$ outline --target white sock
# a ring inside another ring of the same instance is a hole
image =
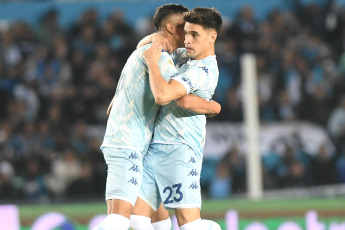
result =
[[[211,230],[221,230],[220,225],[215,222],[210,220],[203,219],[201,220],[201,224],[202,228],[200,229]]]
[[[194,221],[183,225],[184,226],[180,226],[180,230],[201,230],[202,228],[201,223],[201,219],[198,219]]]
[[[109,214],[103,221],[94,228],[92,229],[95,230],[128,230],[130,224],[130,220],[127,218],[121,215],[115,214]]]
[[[171,220],[170,218],[169,218],[165,220],[159,221],[152,223],[152,225],[154,229],[155,230],[171,230],[172,225]]]
[[[154,230],[151,223],[151,218],[143,216],[137,215],[131,215],[130,218],[130,229],[133,230]]]

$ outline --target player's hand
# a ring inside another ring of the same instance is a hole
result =
[[[148,65],[153,64],[158,64],[160,56],[161,56],[162,48],[161,44],[153,43],[151,47],[146,50],[143,54]]]
[[[156,43],[161,45],[163,50],[167,51],[167,52],[171,53],[173,52],[172,48],[173,49],[169,41],[166,37],[164,37],[162,33],[154,33],[152,36],[152,42],[153,44]]]
[[[107,109],[107,116],[111,115],[110,114],[111,109],[112,109],[114,98],[113,98],[109,105]]]

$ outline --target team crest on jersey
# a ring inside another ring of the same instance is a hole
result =
[[[167,64],[174,65],[173,61],[169,59],[167,62],[169,63]]]

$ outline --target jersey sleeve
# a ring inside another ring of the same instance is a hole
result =
[[[168,83],[171,78],[171,77],[176,75],[178,72],[171,57],[167,52],[163,51],[162,50],[162,54],[159,60],[159,68],[162,76]]]
[[[208,70],[207,66],[200,66],[196,65],[191,68],[188,69],[184,72],[183,72],[173,75],[171,79],[179,82],[186,88],[187,94],[192,93],[192,92],[201,88],[206,84],[207,74],[208,76]]]

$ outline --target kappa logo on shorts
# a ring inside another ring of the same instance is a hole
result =
[[[194,157],[191,157],[188,163],[196,163],[196,161]]]
[[[135,172],[139,172],[139,170],[138,165],[133,164],[133,166],[128,170],[131,170]]]
[[[133,152],[132,152],[129,157],[129,159],[138,159],[139,157],[137,153]]]
[[[195,183],[197,182],[193,182],[190,186],[189,189],[198,189],[199,188],[197,184]]]
[[[189,175],[194,176],[198,176],[199,174],[196,169],[192,169],[190,173],[189,172],[188,177]]]
[[[128,183],[132,183],[133,185],[137,185],[138,184],[136,179],[133,177],[132,178],[132,179],[128,181]]]

